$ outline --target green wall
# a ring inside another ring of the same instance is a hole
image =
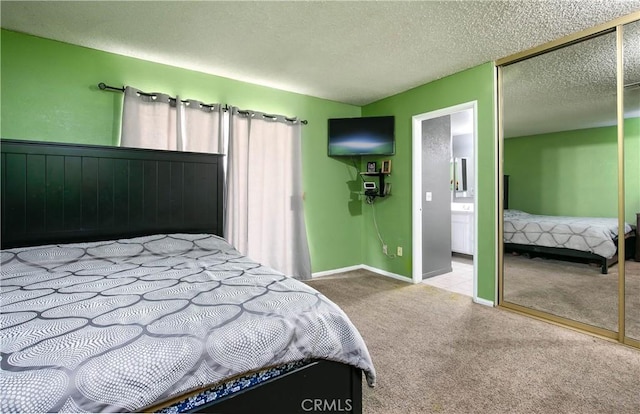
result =
[[[117,144],[122,97],[119,93],[100,91],[96,85],[100,82],[115,86],[127,84],[146,91],[155,91],[206,102],[219,102],[244,108],[299,117],[310,121],[303,129],[303,180],[306,192],[305,209],[313,271],[317,272],[356,265],[361,263],[411,278],[411,121],[412,116],[474,100],[478,100],[478,154],[480,174],[477,196],[479,248],[477,256],[480,298],[495,301],[495,170],[493,65],[488,63],[373,103],[363,108],[246,83],[211,75],[2,30],[1,35],[1,74],[2,100],[0,133],[3,138],[85,143],[108,145]],[[396,116],[397,153],[392,159],[392,196],[375,204],[377,220],[382,234],[393,253],[397,245],[404,248],[404,257],[389,259],[383,256],[373,225],[372,210],[357,194],[361,187],[357,173],[368,159],[362,159],[360,165],[354,167],[351,160],[326,157],[327,119],[337,117],[373,116],[391,114]]]
[[[1,107],[0,134],[3,138],[112,145],[118,143],[122,93],[100,91],[96,86],[100,81],[113,86],[129,85],[151,92],[155,91],[206,102],[220,102],[248,109],[299,117],[310,121],[303,129],[303,180],[306,193],[305,209],[313,272],[361,264],[361,220],[352,216],[353,203],[344,183],[352,179],[352,170],[339,161],[327,157],[327,118],[360,116],[361,111],[359,107],[259,86],[198,72],[127,57],[4,30],[1,30]]]
[[[526,211],[535,214],[573,216],[618,217],[618,161],[617,128],[613,126],[569,131],[506,139],[504,146],[504,173],[510,175],[510,208]],[[635,223],[635,214],[640,211],[640,118],[625,119],[625,220],[630,223]]]
[[[412,265],[412,116],[472,101],[477,101],[478,115],[478,184],[476,206],[478,218],[478,251],[475,257],[478,269],[478,296],[491,301],[495,300],[496,261],[495,172],[496,168],[494,126],[494,66],[490,62],[476,67],[387,98],[363,107],[363,116],[396,115],[396,155],[392,157],[392,173],[388,181],[392,183],[392,196],[375,202],[376,218],[383,238],[393,254],[398,244],[403,247],[404,253],[402,257],[391,259],[382,254],[373,223],[372,210],[368,205],[363,205],[363,259],[366,264],[411,278]]]

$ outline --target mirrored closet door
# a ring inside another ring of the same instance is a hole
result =
[[[624,176],[625,222],[638,226],[640,222],[640,82],[640,20],[623,26],[622,31],[623,42],[624,80]],[[640,346],[640,243],[637,236],[635,246],[631,246],[633,251],[627,253],[634,259],[625,261],[625,336],[627,341],[635,342],[635,346]]]
[[[502,215],[500,226],[503,235],[500,253],[500,305],[594,333],[627,342],[640,338],[640,262],[634,262],[636,213],[640,213],[640,79],[640,48],[637,37],[639,13],[569,38],[498,61],[501,169]],[[624,115],[624,128],[617,128]],[[624,59],[624,77],[620,70]],[[621,94],[623,77],[626,86]],[[624,44],[625,54],[619,53]]]

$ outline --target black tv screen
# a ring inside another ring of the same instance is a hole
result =
[[[381,116],[377,117],[343,118],[328,119],[328,156],[335,156],[389,155],[395,155],[394,122],[394,116]]]

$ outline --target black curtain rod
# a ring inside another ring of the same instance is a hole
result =
[[[101,82],[97,86],[102,90],[109,90],[121,92],[125,93],[125,88],[124,86],[120,88],[111,86],[109,86]],[[156,94],[152,93],[147,93],[140,91],[138,93],[145,96],[156,96]],[[202,103],[201,102],[201,106],[211,108],[215,105],[210,105]],[[168,97],[170,101],[175,101],[176,99],[172,97]],[[188,101],[182,100],[182,102],[186,103]],[[222,108],[226,110],[226,105],[225,108]]]
[[[295,118],[289,118],[285,116],[283,116],[286,121],[293,122],[297,121],[307,126],[308,122],[307,120],[298,120]],[[242,110],[238,109],[237,112],[243,115],[251,115],[252,111],[246,110]],[[269,118],[273,120],[277,118],[277,115],[267,114],[262,114],[263,119],[264,118]],[[226,104],[224,108],[225,111],[229,109]]]
[[[102,82],[98,84],[99,89],[104,90],[109,90],[121,92],[125,93],[125,87],[118,88],[118,87],[109,86]],[[237,110],[238,112],[246,115],[250,113],[250,111]],[[231,108],[226,104],[221,108],[225,111],[227,111]],[[299,123],[306,125],[308,124],[308,120],[300,120]],[[146,96],[154,96],[154,94],[145,93],[143,92],[139,92]],[[292,122],[296,120],[295,118],[289,118],[285,117],[286,120]],[[276,118],[276,115],[266,115],[263,116],[271,118]],[[213,105],[202,104],[202,106],[208,107],[212,107]],[[175,98],[170,98],[170,99],[175,101]],[[187,102],[186,100],[181,102]]]
[[[124,86],[120,88],[109,86],[102,82],[98,84],[99,89],[104,90],[111,90],[116,91],[125,92],[125,88]]]

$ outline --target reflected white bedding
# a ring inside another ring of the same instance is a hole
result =
[[[618,234],[618,218],[575,217],[536,215],[517,210],[504,210],[504,242],[509,243],[573,249],[597,254],[606,258],[611,258],[616,254],[617,248],[615,241]],[[625,234],[632,230],[631,226],[625,223]]]

